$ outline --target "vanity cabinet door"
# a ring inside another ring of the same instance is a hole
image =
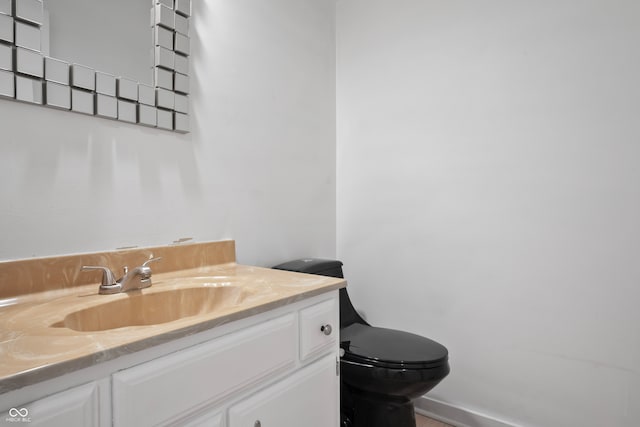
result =
[[[339,377],[337,373],[337,356],[333,353],[302,369],[286,379],[261,391],[245,400],[231,407],[229,411],[229,427],[330,427],[339,425]]]
[[[300,310],[300,360],[305,361],[321,355],[334,348],[336,344],[339,333],[339,322],[338,297],[330,299]]]
[[[101,405],[100,387],[94,382],[63,391],[31,403],[12,408],[3,416],[7,424],[49,427],[64,427],[73,426],[94,427],[110,425],[110,413],[108,403]],[[100,413],[100,409],[107,412]]]

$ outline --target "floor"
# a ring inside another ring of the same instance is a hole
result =
[[[416,414],[416,427],[454,427],[447,424]]]

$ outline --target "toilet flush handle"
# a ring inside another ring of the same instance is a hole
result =
[[[330,324],[326,324],[321,326],[320,331],[324,333],[324,334],[328,336],[329,335],[332,333],[332,328]]]

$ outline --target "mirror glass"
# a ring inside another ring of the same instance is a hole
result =
[[[150,11],[153,1],[147,0],[44,0],[45,20],[43,27],[43,54],[72,63],[80,64],[119,77],[124,77],[149,85],[153,84],[152,57],[151,47],[154,40],[150,23]]]

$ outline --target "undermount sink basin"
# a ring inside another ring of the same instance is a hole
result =
[[[136,326],[153,325],[165,323],[191,316],[210,313],[217,310],[235,306],[241,303],[247,295],[246,289],[236,286],[221,286],[217,287],[202,287],[178,289],[149,293],[133,293],[117,294],[125,297],[71,313],[61,321],[51,326],[58,327],[64,327],[78,331],[101,331],[130,326]],[[112,296],[106,295],[105,300]]]

